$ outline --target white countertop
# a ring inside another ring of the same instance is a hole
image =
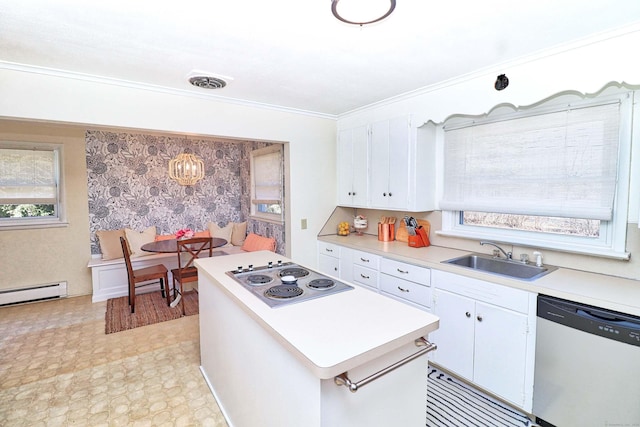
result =
[[[275,308],[271,308],[225,273],[234,270],[241,265],[265,265],[270,261],[292,261],[288,258],[266,251],[196,260],[199,274],[204,274],[238,303],[243,310],[266,329],[283,345],[287,348],[319,378],[328,379],[375,359],[416,339],[427,335],[438,328],[438,318],[426,312],[355,285],[353,290],[328,295],[324,297]]]
[[[434,246],[423,248],[412,248],[402,241],[382,242],[377,240],[377,236],[368,235],[358,236],[353,235],[347,236],[328,235],[318,237],[319,240],[373,253],[389,258],[487,281],[533,292],[557,297],[634,315],[640,316],[640,281],[593,273],[564,268],[559,269],[533,281],[525,281],[471,270],[463,267],[440,263],[443,261],[470,253],[466,251]]]

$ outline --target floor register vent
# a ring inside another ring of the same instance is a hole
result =
[[[39,285],[26,288],[7,290],[0,290],[0,306],[12,305],[61,298],[67,297],[67,281],[62,282]]]

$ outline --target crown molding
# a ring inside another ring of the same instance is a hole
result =
[[[198,93],[191,91],[144,83],[112,78],[45,67],[36,66],[5,61],[0,60],[0,69],[22,72],[93,83],[134,89],[207,100],[220,102],[254,108],[270,110],[313,117],[333,120],[337,120],[337,115],[322,113],[299,109],[280,106],[209,94]]]

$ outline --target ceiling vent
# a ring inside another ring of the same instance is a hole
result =
[[[224,88],[227,84],[227,82],[221,78],[209,76],[193,76],[189,78],[189,82],[194,86],[205,89],[219,89]]]

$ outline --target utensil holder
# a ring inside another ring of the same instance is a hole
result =
[[[378,240],[386,242],[395,240],[395,224],[387,223],[378,223]]]

